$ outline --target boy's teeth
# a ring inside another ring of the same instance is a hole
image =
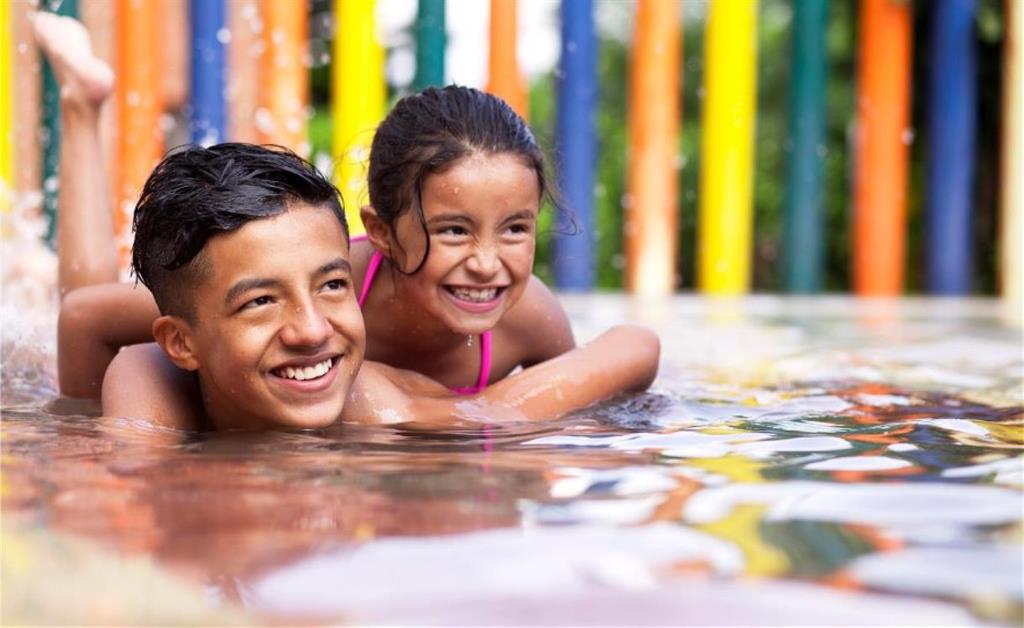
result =
[[[278,371],[281,377],[303,381],[321,377],[329,371],[332,364],[332,359],[328,359],[310,367],[286,367]]]
[[[497,296],[498,288],[475,289],[456,287],[452,287],[451,291],[457,298],[468,301],[483,302],[488,302],[493,300]]]

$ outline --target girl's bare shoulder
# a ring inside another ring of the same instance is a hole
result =
[[[570,322],[556,295],[537,276],[532,276],[522,297],[504,316],[496,329],[500,342],[509,343],[522,347],[523,358],[521,363],[528,365],[562,354],[575,346]]]

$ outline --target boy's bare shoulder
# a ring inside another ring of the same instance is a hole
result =
[[[354,423],[375,424],[405,423],[416,419],[430,402],[451,397],[451,392],[441,384],[419,373],[393,367],[377,362],[367,361],[362,366],[351,388],[342,416],[342,421]]]
[[[197,429],[201,426],[203,413],[199,390],[193,375],[176,367],[166,356],[156,342],[126,347],[115,356],[104,377],[102,395],[103,416],[140,418],[161,426],[182,429]]]

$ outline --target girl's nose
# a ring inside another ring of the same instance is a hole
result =
[[[497,247],[489,245],[477,246],[467,262],[467,269],[472,273],[481,277],[489,278],[498,273],[501,267],[501,260]]]

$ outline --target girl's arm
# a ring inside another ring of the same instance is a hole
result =
[[[99,399],[105,371],[119,350],[124,346],[152,341],[152,323],[159,315],[154,299],[145,287],[128,284],[104,284],[77,289],[67,294],[62,303],[58,325],[58,370],[61,393],[66,396]]]
[[[447,427],[457,423],[555,419],[569,412],[618,394],[645,390],[655,380],[660,354],[660,340],[651,330],[639,326],[623,325],[612,328],[591,342],[493,384],[477,395],[458,398],[439,388],[433,389],[407,385],[404,372],[374,363],[364,365],[345,410],[345,420],[375,423],[409,423],[432,429]]]

